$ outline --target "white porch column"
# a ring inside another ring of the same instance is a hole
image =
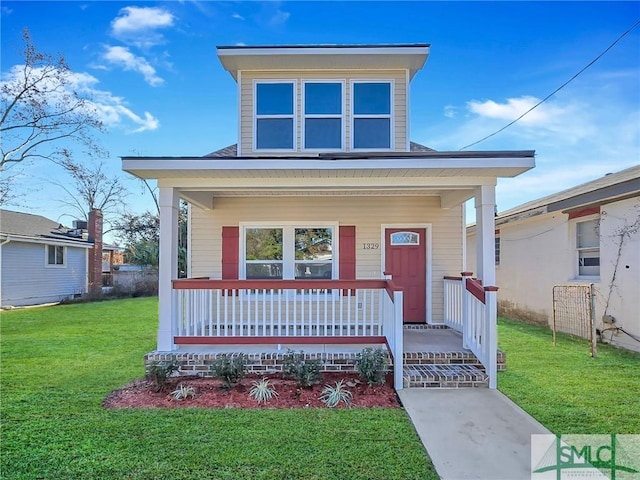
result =
[[[159,265],[159,323],[157,339],[157,351],[170,351],[174,349],[173,336],[172,301],[173,297],[172,280],[177,278],[178,240],[178,226],[179,196],[177,190],[171,187],[159,187],[160,222]]]
[[[497,389],[497,312],[495,254],[495,186],[482,186],[477,189],[475,198],[476,216],[476,234],[478,278],[482,280],[485,291],[485,305],[486,327],[485,334],[488,341],[488,364],[486,369],[489,377],[489,389]]]
[[[495,266],[495,186],[482,186],[477,189],[475,197],[476,219],[476,251],[477,265],[476,272],[477,278],[482,279],[483,285],[492,286],[496,284]]]

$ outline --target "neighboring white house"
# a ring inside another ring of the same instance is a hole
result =
[[[59,301],[64,299],[84,295],[88,289],[88,251],[94,247],[82,234],[82,229],[70,229],[42,216],[0,209],[0,307],[32,305]]]
[[[604,341],[640,351],[640,166],[636,166],[522,205],[499,214],[496,218],[496,267],[499,290],[498,305],[500,315],[548,326],[553,319],[553,287],[557,285],[594,283],[596,327],[601,330]],[[472,271],[475,264],[475,226],[468,226],[467,231],[467,254],[468,268]],[[603,322],[603,315],[613,316],[614,324]]]
[[[498,177],[514,177],[534,167],[534,151],[492,151],[438,152],[410,141],[409,108],[411,79],[421,70],[430,52],[427,44],[394,45],[218,46],[218,58],[236,84],[229,87],[238,94],[238,143],[202,157],[123,157],[123,169],[140,178],[158,180],[160,211],[159,321],[157,350],[146,360],[251,345],[289,345],[388,344],[395,358],[396,388],[402,388],[402,324],[413,323],[415,328],[450,322],[455,328],[470,330],[465,342],[488,366],[491,386],[495,388],[496,333],[494,266],[493,262],[495,187]],[[446,290],[460,292],[473,281],[461,281],[464,267],[464,202],[475,197],[477,217],[482,223],[480,273],[486,287],[476,285],[468,299],[477,303],[478,318],[462,319],[460,300],[465,294],[447,296]],[[177,280],[178,210],[180,197],[190,203],[188,276],[197,278]]]

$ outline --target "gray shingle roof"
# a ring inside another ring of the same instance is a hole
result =
[[[497,218],[501,219],[539,208],[548,207],[548,211],[553,211],[572,206],[567,202],[571,199],[584,198],[586,203],[590,200],[595,200],[600,197],[605,198],[626,192],[635,192],[640,195],[640,166],[635,166],[615,173],[611,173],[597,179],[535,200],[525,203],[500,213]],[[624,192],[620,188],[617,192],[613,187],[624,184]],[[602,195],[595,195],[598,191]]]
[[[207,157],[237,157],[237,144],[233,144],[210,153],[204,156]],[[434,152],[435,150],[415,142],[411,141],[410,144],[410,152]]]
[[[56,240],[75,241],[83,243],[87,243],[86,239],[71,235],[71,229],[65,227],[60,224],[45,217],[38,215],[7,210],[0,210],[0,233],[25,237],[38,238]]]

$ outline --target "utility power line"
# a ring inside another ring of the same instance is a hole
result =
[[[575,79],[586,70],[600,59],[622,39],[640,24],[640,19],[636,23],[623,33],[600,54],[567,81],[539,102],[517,118],[498,130],[486,136],[479,140],[465,146],[459,150],[463,150],[482,142],[496,135],[517,122],[554,95]]]

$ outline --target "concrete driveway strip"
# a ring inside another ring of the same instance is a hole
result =
[[[530,458],[531,434],[549,434],[548,430],[500,392],[483,388],[463,389],[415,389],[401,389],[399,396],[415,427],[438,473],[443,480],[463,480],[470,479],[493,480],[529,480],[531,476]]]

